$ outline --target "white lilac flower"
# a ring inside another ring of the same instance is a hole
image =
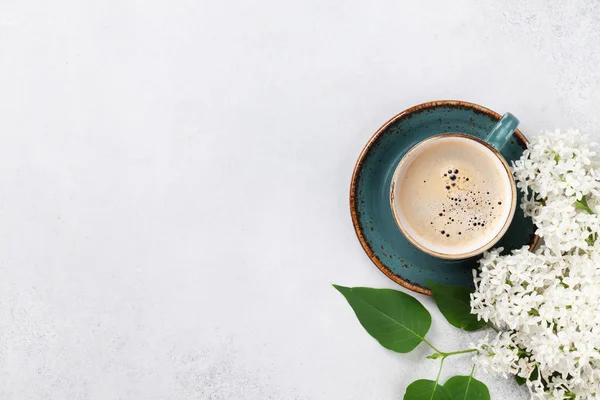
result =
[[[504,375],[513,374],[526,379],[532,399],[554,400],[571,399],[581,400],[600,399],[600,147],[586,136],[574,130],[565,132],[548,132],[533,139],[521,158],[512,165],[517,185],[526,194],[522,206],[526,215],[531,217],[544,243],[534,253],[524,247],[502,256],[502,248],[487,252],[480,261],[480,269],[475,276],[476,291],[471,296],[472,312],[501,331],[493,338],[484,340],[475,346],[478,350],[476,361],[487,369]]]

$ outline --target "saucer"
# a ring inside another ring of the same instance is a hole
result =
[[[350,208],[355,231],[362,246],[369,257],[381,271],[398,284],[417,292],[430,295],[430,291],[425,283],[427,279],[442,284],[462,286],[473,286],[473,269],[477,267],[477,261],[480,256],[465,260],[445,260],[431,256],[414,247],[405,237],[395,223],[389,200],[391,180],[397,165],[408,150],[423,140],[442,133],[459,132],[483,139],[502,116],[482,106],[461,101],[435,101],[415,106],[396,115],[381,127],[368,142],[359,157],[352,178],[350,194]],[[514,218],[507,232],[495,247],[504,247],[506,252],[529,244],[533,249],[538,241],[531,219],[525,217],[521,208],[522,194],[519,190]],[[518,129],[501,153],[509,164],[520,157],[528,144],[525,137]]]

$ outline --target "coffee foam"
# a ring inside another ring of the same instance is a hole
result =
[[[396,212],[407,232],[421,245],[435,252],[450,255],[466,254],[482,248],[496,237],[502,230],[514,207],[512,203],[513,187],[504,165],[489,148],[471,139],[451,136],[438,138],[421,145],[405,159],[399,179],[394,188],[394,199]]]

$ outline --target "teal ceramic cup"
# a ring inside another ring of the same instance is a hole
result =
[[[397,165],[391,181],[390,194],[391,209],[397,226],[411,244],[429,255],[445,259],[455,260],[471,258],[487,250],[496,244],[508,230],[514,216],[517,202],[517,191],[510,167],[500,152],[511,139],[519,123],[516,117],[507,112],[483,139],[459,132],[445,133],[427,138],[410,149]],[[448,169],[449,162],[444,157],[449,154],[454,154],[466,165],[474,168],[464,168],[468,171],[477,171],[477,177],[471,176],[471,181],[452,167]]]

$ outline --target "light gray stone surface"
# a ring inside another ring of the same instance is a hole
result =
[[[357,156],[370,135],[392,115],[415,104],[436,99],[464,99],[519,116],[527,136],[543,128],[576,127],[598,135],[600,91],[600,9],[597,1],[439,0],[308,0],[295,2],[271,0],[85,1],[0,0],[0,400],[225,399],[402,399],[405,387],[414,379],[435,377],[438,362],[420,359],[429,353],[424,347],[406,356],[385,351],[362,330],[349,307],[330,284],[397,287],[371,264],[356,240],[348,212],[349,179]],[[427,297],[418,296],[434,314],[431,340],[447,351],[463,348],[476,339],[447,325]],[[507,381],[476,372],[489,385],[494,399],[526,400],[526,392]],[[470,363],[468,357],[448,360],[443,376],[469,373]]]

